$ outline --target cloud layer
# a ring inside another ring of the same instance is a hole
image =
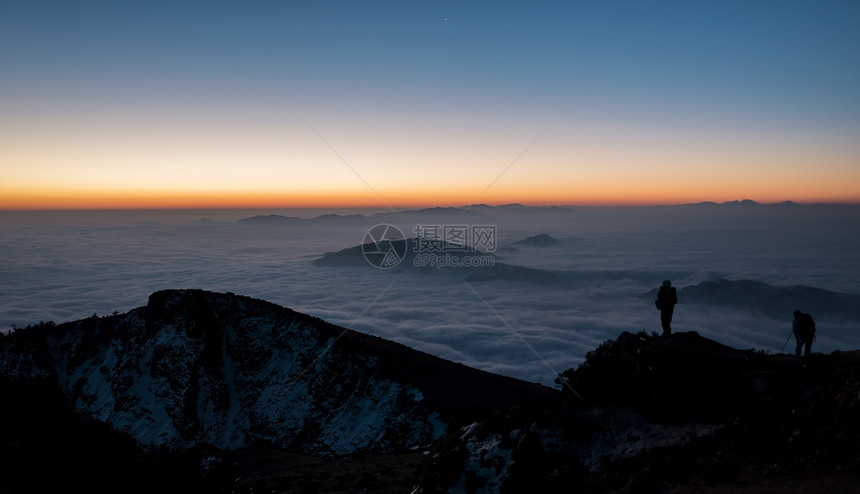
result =
[[[780,286],[799,284],[855,294],[860,293],[860,275],[856,254],[860,249],[859,208],[828,206],[735,206],[625,209],[536,209],[476,208],[465,215],[459,210],[384,215],[275,224],[239,222],[240,212],[60,213],[0,213],[0,329],[46,320],[64,321],[142,306],[153,291],[170,288],[197,288],[238,293],[262,298],[350,328],[382,336],[463,364],[550,385],[556,373],[580,363],[587,352],[623,331],[659,331],[659,316],[650,299],[640,297],[668,277],[679,288],[721,278],[758,280]],[[554,271],[564,283],[549,285],[517,281],[465,281],[459,273],[430,273],[419,269],[381,270],[371,266],[319,267],[310,262],[325,253],[360,244],[370,226],[390,221],[409,235],[416,223],[461,224],[467,222],[497,225],[500,246],[546,232],[560,241],[554,246],[517,245],[517,251],[496,252],[503,263]],[[684,304],[682,299],[673,322],[674,331],[695,331],[735,347],[781,351],[790,330],[791,313],[782,319],[753,314],[746,308]],[[859,321],[817,319],[819,330],[815,351],[860,348]]]

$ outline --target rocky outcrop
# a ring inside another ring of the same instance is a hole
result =
[[[460,426],[441,439],[423,475],[426,491],[503,493],[532,491],[605,493],[610,492],[850,492],[860,479],[856,442],[860,435],[860,426],[855,418],[860,408],[860,351],[816,354],[804,358],[735,349],[692,333],[677,333],[668,338],[626,332],[589,353],[585,363],[558,376],[565,400],[549,400]]]
[[[857,443],[860,438],[860,351],[813,354],[804,358],[731,348],[693,333],[676,333],[670,337],[626,332],[589,352],[584,363],[559,375],[559,390],[479,371],[252,298],[192,290],[169,290],[151,295],[148,305],[124,314],[60,324],[41,324],[0,337],[0,391],[6,400],[0,412],[0,459],[9,467],[0,482],[3,492],[51,492],[75,487],[90,492],[150,492],[172,484],[181,492],[457,492],[480,493],[537,492],[789,492],[850,492],[860,481]]]
[[[428,445],[445,432],[448,417],[462,406],[503,406],[525,397],[554,393],[552,389],[471,369],[381,339],[357,333],[263,301],[240,296],[192,290],[171,290],[153,293],[147,306],[119,315],[20,330],[0,340],[0,373],[15,379],[53,381],[68,398],[73,408],[128,434],[145,447],[180,450],[204,443],[221,449],[238,449],[262,442],[305,454],[328,457],[364,452],[390,452]]]

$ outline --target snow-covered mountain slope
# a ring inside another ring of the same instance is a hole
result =
[[[510,492],[855,492],[860,479],[857,451],[860,368],[860,350],[798,357],[731,348],[692,332],[673,333],[671,337],[625,332],[588,353],[585,363],[559,375],[560,391],[468,368],[381,339],[353,332],[263,301],[227,294],[183,290],[154,293],[148,305],[126,314],[24,328],[0,337],[0,451],[5,470],[0,479],[1,492],[151,492],[156,489],[180,492],[447,492],[503,493]],[[150,449],[142,451],[128,435]]]
[[[523,398],[543,396],[556,392],[549,388],[483,372],[421,353],[404,346],[342,328],[264,301],[241,296],[193,290],[170,290],[153,293],[145,307],[105,318],[95,317],[59,325],[48,324],[17,331],[3,338],[0,347],[0,373],[19,379],[43,378],[57,383],[77,409],[129,434],[146,447],[181,449],[204,443],[227,450],[262,443],[316,456],[340,456],[362,451],[389,452],[428,445],[445,432],[449,415],[462,407],[508,406]]]

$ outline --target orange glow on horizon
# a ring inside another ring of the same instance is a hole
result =
[[[269,191],[166,191],[131,190],[124,191],[80,190],[0,191],[0,210],[91,210],[144,209],[209,209],[312,208],[386,208],[456,207],[477,204],[500,205],[518,203],[530,206],[566,205],[589,206],[644,206],[697,203],[705,201],[720,202],[749,199],[764,203],[774,203],[789,200],[800,203],[834,202],[854,204],[860,202],[860,197],[845,194],[841,196],[814,195],[804,196],[785,196],[781,194],[741,190],[717,193],[704,187],[698,188],[690,187],[680,190],[669,187],[652,187],[644,191],[637,187],[617,185],[608,190],[588,187],[557,186],[550,189],[522,185],[517,189],[500,187],[482,193],[467,189],[392,191],[387,190]]]

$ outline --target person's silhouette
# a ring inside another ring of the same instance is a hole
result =
[[[663,330],[663,336],[667,336],[671,335],[671,323],[674,311],[674,307],[678,302],[676,290],[671,284],[670,280],[665,280],[659,289],[657,299],[661,314],[661,323]]]
[[[805,347],[804,356],[809,355],[815,336],[815,324],[811,314],[804,313],[799,310],[795,310],[793,314],[794,318],[792,325],[792,331],[796,339],[796,356],[801,356],[801,348]]]

